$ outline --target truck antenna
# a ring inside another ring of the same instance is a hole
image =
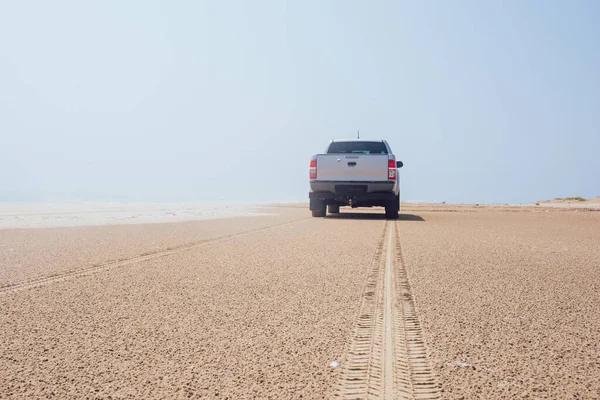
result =
[[[358,128],[357,133],[357,139],[360,139],[360,132]]]

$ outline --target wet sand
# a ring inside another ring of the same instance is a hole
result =
[[[0,203],[0,229],[14,229],[91,226],[106,225],[121,225],[181,222],[207,220],[234,217],[264,215],[259,204],[234,204],[225,202],[185,203],[160,203],[110,202],[99,203],[87,202],[50,202],[48,203]]]
[[[330,398],[337,388],[341,368],[331,368],[332,361],[343,363],[354,331],[371,264],[386,224],[381,210],[366,211],[344,210],[340,217],[313,219],[304,205],[272,207],[273,215],[163,224],[0,230],[0,398]],[[443,398],[600,398],[600,251],[600,213],[529,208],[432,205],[406,205],[397,227],[417,312]],[[105,269],[89,269],[108,262]]]

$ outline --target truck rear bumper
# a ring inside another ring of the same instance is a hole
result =
[[[379,182],[375,183],[355,182],[333,182],[322,185],[320,181],[318,185],[313,185],[314,181],[310,183],[313,191],[309,193],[310,205],[310,210],[318,210],[324,204],[349,205],[353,207],[365,207],[380,206],[384,207],[397,198],[394,190],[395,182]],[[315,189],[323,188],[327,190],[315,190]]]
[[[345,182],[343,181],[311,181],[310,185],[312,192],[328,192],[334,194],[343,194],[351,192],[356,193],[390,192],[394,193],[396,181],[374,181],[376,182],[352,181]]]

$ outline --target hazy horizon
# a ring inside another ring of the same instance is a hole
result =
[[[309,156],[323,150],[331,138],[354,137],[358,128],[363,138],[386,139],[405,167],[400,170],[403,200],[457,203],[526,203],[566,196],[600,196],[600,112],[600,3],[589,0],[573,3],[556,1],[435,3],[431,2],[159,2],[33,2],[3,2],[0,12],[0,201],[233,201],[254,202],[307,200]]]

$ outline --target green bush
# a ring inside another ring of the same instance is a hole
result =
[[[586,201],[586,199],[582,197],[578,196],[579,197],[569,197],[565,198],[565,200],[578,201]]]

